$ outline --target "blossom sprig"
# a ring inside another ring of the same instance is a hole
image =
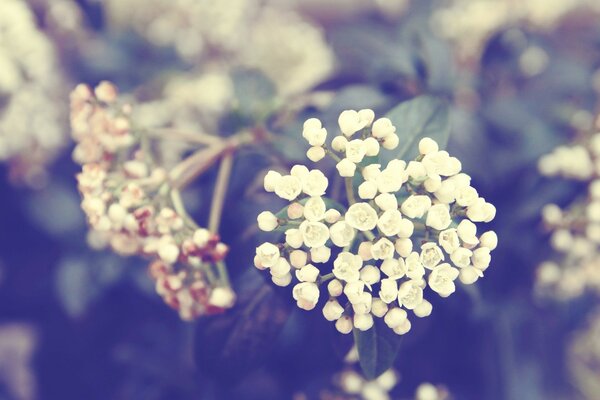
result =
[[[322,307],[323,316],[334,323],[338,331],[347,335],[355,328],[361,331],[372,329],[375,318],[382,318],[387,326],[400,336],[411,329],[407,309],[419,317],[429,316],[433,305],[424,297],[427,287],[445,298],[454,292],[456,278],[465,284],[472,284],[482,277],[491,260],[490,252],[497,246],[497,235],[491,230],[478,236],[475,222],[490,222],[497,213],[493,205],[485,201],[470,184],[470,177],[461,171],[461,162],[439,148],[438,144],[430,138],[423,138],[419,143],[420,156],[409,162],[393,158],[384,167],[377,162],[381,149],[394,150],[401,140],[396,133],[396,128],[388,118],[375,119],[373,110],[344,110],[338,118],[339,132],[327,146],[328,131],[317,118],[305,121],[302,135],[310,145],[307,156],[313,162],[319,161],[328,155],[336,161],[337,175],[345,180],[346,196],[338,201],[327,195],[329,180],[321,170],[294,165],[288,175],[269,170],[264,179],[264,189],[291,203],[277,214],[265,210],[258,217],[259,228],[264,231],[281,231],[286,235],[283,243],[266,242],[257,247],[254,263],[257,268],[269,271],[274,284],[286,287],[294,281],[293,296],[299,308],[310,310],[316,307],[322,291],[326,291],[328,299]]]
[[[89,242],[95,248],[109,247],[120,255],[142,255],[151,259],[150,274],[156,281],[156,290],[168,304],[177,310],[183,319],[191,319],[204,314],[219,312],[234,305],[235,295],[229,285],[223,261],[228,249],[215,232],[198,226],[188,215],[180,197],[181,182],[198,172],[197,168],[190,172],[188,160],[168,171],[162,167],[153,154],[150,138],[144,131],[133,129],[130,117],[131,105],[119,103],[116,86],[108,82],[102,82],[93,89],[81,84],[71,93],[71,115],[72,135],[77,144],[73,153],[73,159],[83,167],[77,176],[78,188],[82,196],[82,208],[90,225]],[[219,144],[208,149],[208,154],[200,153],[204,158],[227,146]],[[222,165],[231,165],[225,157]],[[192,156],[192,162],[199,156]]]
[[[560,299],[570,299],[580,296],[588,290],[600,293],[600,263],[597,258],[600,253],[600,131],[589,135],[585,135],[574,144],[559,146],[550,153],[539,159],[538,168],[542,175],[550,177],[559,177],[587,184],[587,193],[563,208],[555,204],[548,204],[542,210],[542,219],[545,227],[550,233],[550,244],[557,253],[558,259],[543,262],[537,270],[536,291],[545,296],[550,296]]]

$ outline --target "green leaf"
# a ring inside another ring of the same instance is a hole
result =
[[[288,318],[291,310],[288,300],[279,295],[273,286],[263,280],[258,271],[249,270],[239,278],[240,284],[235,287],[238,294],[238,299],[235,306],[223,314],[199,319],[195,336],[195,356],[196,364],[201,371],[219,379],[233,380],[239,379],[255,369],[267,358],[273,348],[273,344]]]
[[[370,380],[374,379],[393,366],[398,353],[402,337],[396,334],[385,324],[381,318],[376,318],[373,327],[365,332],[354,328],[354,336],[359,355],[360,364],[366,378]]]
[[[275,102],[276,92],[275,86],[264,74],[257,70],[245,69],[237,69],[232,74],[234,92],[237,103],[237,109],[244,117],[250,117],[256,121],[260,121],[267,117],[272,110]]]
[[[393,151],[382,151],[380,155],[382,166],[391,160],[396,158],[408,161],[415,159],[419,155],[418,148],[418,144],[421,139],[425,137],[429,137],[437,141],[441,150],[446,147],[450,131],[449,108],[448,104],[445,100],[429,95],[423,95],[400,104],[390,111],[386,115],[396,127],[400,142],[398,148]]]

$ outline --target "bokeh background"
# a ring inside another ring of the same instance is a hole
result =
[[[399,102],[425,93],[446,98],[451,104],[452,130],[448,150],[461,159],[479,192],[499,209],[492,227],[501,239],[490,268],[474,290],[460,290],[447,300],[434,302],[434,314],[416,322],[404,341],[395,367],[401,378],[390,397],[410,400],[421,381],[443,384],[456,400],[600,399],[600,393],[590,390],[589,380],[600,380],[598,364],[583,375],[570,353],[574,341],[587,326],[599,299],[588,292],[567,301],[535,292],[536,266],[554,256],[539,216],[546,203],[567,204],[582,193],[583,185],[540,177],[536,160],[590,124],[597,109],[600,92],[600,3],[596,0],[143,0],[0,0],[0,325],[0,399],[287,399],[348,398],[330,388],[350,345],[318,312],[308,313],[295,308],[287,289],[271,288],[257,311],[249,315],[238,307],[225,315],[185,323],[157,297],[143,260],[90,249],[86,242],[86,225],[74,177],[79,168],[71,161],[68,119],[68,92],[79,82],[94,84],[105,79],[115,82],[136,104],[136,121],[142,126],[170,126],[226,136],[272,106],[292,109],[297,118],[283,122],[277,131],[285,140],[278,156],[290,162],[304,158],[303,145],[292,142],[304,117],[317,114],[332,122],[342,109],[369,107],[384,113]],[[252,266],[252,255],[261,236],[252,227],[256,215],[270,201],[253,185],[271,162],[263,149],[244,151],[236,161],[221,232],[233,250],[227,261],[242,304],[251,302],[266,284]],[[211,170],[185,192],[185,201],[196,219],[204,220],[216,171]],[[163,151],[177,161],[186,150],[171,142]],[[597,334],[589,349],[600,348]]]

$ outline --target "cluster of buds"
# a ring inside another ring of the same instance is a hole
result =
[[[545,227],[551,232],[550,243],[560,256],[560,261],[547,261],[541,264],[537,271],[536,290],[543,295],[550,295],[560,299],[568,299],[580,296],[587,290],[592,290],[600,293],[600,262],[597,257],[600,252],[600,132],[596,132],[571,146],[561,146],[539,160],[538,168],[542,175],[553,177],[557,176],[576,181],[587,183],[587,194],[562,209],[557,204],[547,204],[542,211],[542,217]]]
[[[347,334],[354,328],[365,331],[373,327],[374,317],[383,318],[386,324],[399,335],[407,333],[411,326],[406,309],[420,317],[429,316],[433,305],[423,297],[427,287],[445,298],[454,292],[457,277],[463,284],[472,284],[482,277],[491,260],[490,253],[497,245],[497,235],[491,230],[478,236],[475,222],[490,222],[497,213],[494,206],[484,200],[470,184],[470,177],[461,172],[461,162],[440,149],[434,140],[426,137],[419,142],[420,157],[408,163],[395,159],[382,168],[376,161],[381,147],[393,150],[400,142],[392,122],[386,118],[375,119],[372,110],[348,111],[342,113],[338,121],[341,133],[334,138],[330,148],[325,145],[327,132],[315,118],[306,121],[303,134],[311,146],[309,153],[323,152],[337,161],[337,172],[346,181],[346,207],[325,195],[330,181],[320,170],[296,164],[286,176],[270,170],[264,178],[264,189],[291,203],[277,214],[265,210],[258,217],[258,226],[264,231],[285,231],[285,243],[264,243],[257,247],[254,263],[257,268],[269,271],[275,285],[286,286],[296,279],[292,295],[301,309],[310,310],[316,307],[324,284],[329,297],[322,308],[325,319],[334,322],[339,332]]]
[[[177,189],[171,186],[168,172],[155,162],[148,139],[143,133],[132,130],[129,116],[132,107],[119,105],[117,101],[117,89],[111,83],[102,82],[94,90],[84,85],[79,85],[71,94],[71,120],[74,139],[77,143],[73,156],[76,162],[82,165],[82,172],[77,175],[78,187],[83,199],[82,206],[90,226],[89,242],[93,247],[100,248],[109,246],[120,255],[142,255],[152,259],[151,274],[156,280],[157,292],[186,319],[227,308],[232,305],[235,297],[225,280],[222,262],[228,250],[217,235],[197,226],[185,211]]]

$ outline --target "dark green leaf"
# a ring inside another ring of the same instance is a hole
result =
[[[201,319],[198,323],[195,339],[195,359],[198,366],[204,372],[219,378],[230,380],[242,377],[262,363],[272,349],[272,345],[290,315],[290,305],[276,291],[274,287],[263,280],[258,271],[252,269],[243,274],[240,278],[240,287],[235,287],[238,294],[237,304],[232,309],[221,315]]]
[[[366,331],[354,330],[354,336],[359,355],[360,364],[364,374],[369,380],[374,379],[393,366],[395,360],[401,343],[402,337],[394,333],[380,318],[376,318],[373,327]]]
[[[381,151],[380,156],[383,165],[395,158],[402,159],[406,161],[412,160],[419,155],[418,144],[421,139],[425,137],[429,137],[437,141],[441,149],[445,148],[447,143],[450,131],[449,109],[446,101],[442,99],[428,95],[423,95],[400,104],[387,113],[386,117],[390,119],[397,129],[397,133],[401,142],[395,151]]]
[[[234,86],[234,91],[238,110],[243,116],[253,117],[254,121],[259,121],[265,118],[271,110],[275,101],[276,89],[273,83],[263,74],[256,70],[237,70],[232,75]]]

